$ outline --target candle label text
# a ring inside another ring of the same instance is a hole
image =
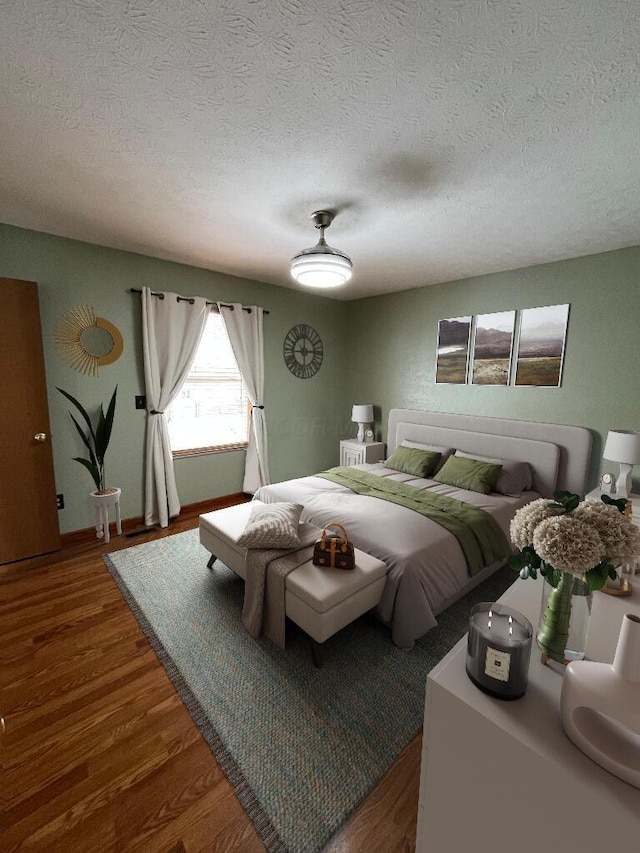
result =
[[[488,646],[486,650],[485,667],[485,674],[494,679],[505,682],[509,680],[509,675],[511,654],[507,652],[499,651]]]

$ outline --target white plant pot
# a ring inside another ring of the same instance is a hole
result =
[[[96,538],[104,538],[105,543],[110,542],[109,519],[108,513],[111,506],[115,506],[116,522],[116,530],[118,535],[122,533],[121,525],[120,504],[121,488],[111,487],[100,493],[96,490],[89,493],[89,498],[90,502],[94,508],[96,532]]]
[[[568,664],[564,676],[561,697],[562,724],[566,734],[586,755],[614,775],[640,789],[640,617],[627,613],[623,619],[613,664],[606,664],[588,661],[576,661]]]

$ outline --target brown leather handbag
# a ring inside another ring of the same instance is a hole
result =
[[[315,543],[312,560],[313,564],[327,568],[350,570],[355,569],[355,556],[353,544],[349,542],[345,528],[339,522],[332,522],[324,527],[321,538]],[[328,530],[333,527],[340,529],[342,536],[328,535]]]

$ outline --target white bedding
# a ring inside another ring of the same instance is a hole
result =
[[[334,520],[344,525],[353,544],[358,548],[384,561],[388,567],[387,583],[377,613],[384,623],[390,626],[394,643],[403,648],[410,648],[416,640],[436,625],[435,616],[462,594],[485,578],[498,567],[494,564],[470,578],[463,552],[456,538],[441,526],[418,513],[387,501],[357,494],[349,489],[318,476],[310,476],[261,487],[254,496],[264,502],[293,501],[305,506],[301,518],[320,527]],[[476,505],[492,515],[508,537],[510,520],[516,509],[540,496],[538,492],[527,491],[517,498],[492,493],[485,495],[398,473],[379,464],[357,466],[357,468]]]

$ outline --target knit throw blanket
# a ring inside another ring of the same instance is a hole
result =
[[[285,583],[287,575],[312,558],[314,544],[321,534],[319,528],[309,528],[301,537],[300,544],[296,550],[270,549],[249,549],[247,553],[245,586],[242,619],[244,625],[250,635],[256,639],[262,632],[281,649],[285,649]]]
[[[367,495],[395,503],[417,512],[438,523],[456,537],[463,551],[470,575],[475,575],[486,566],[509,557],[512,551],[506,536],[495,519],[487,512],[478,507],[407,484],[348,467],[336,467],[317,475],[349,488],[360,495]]]

